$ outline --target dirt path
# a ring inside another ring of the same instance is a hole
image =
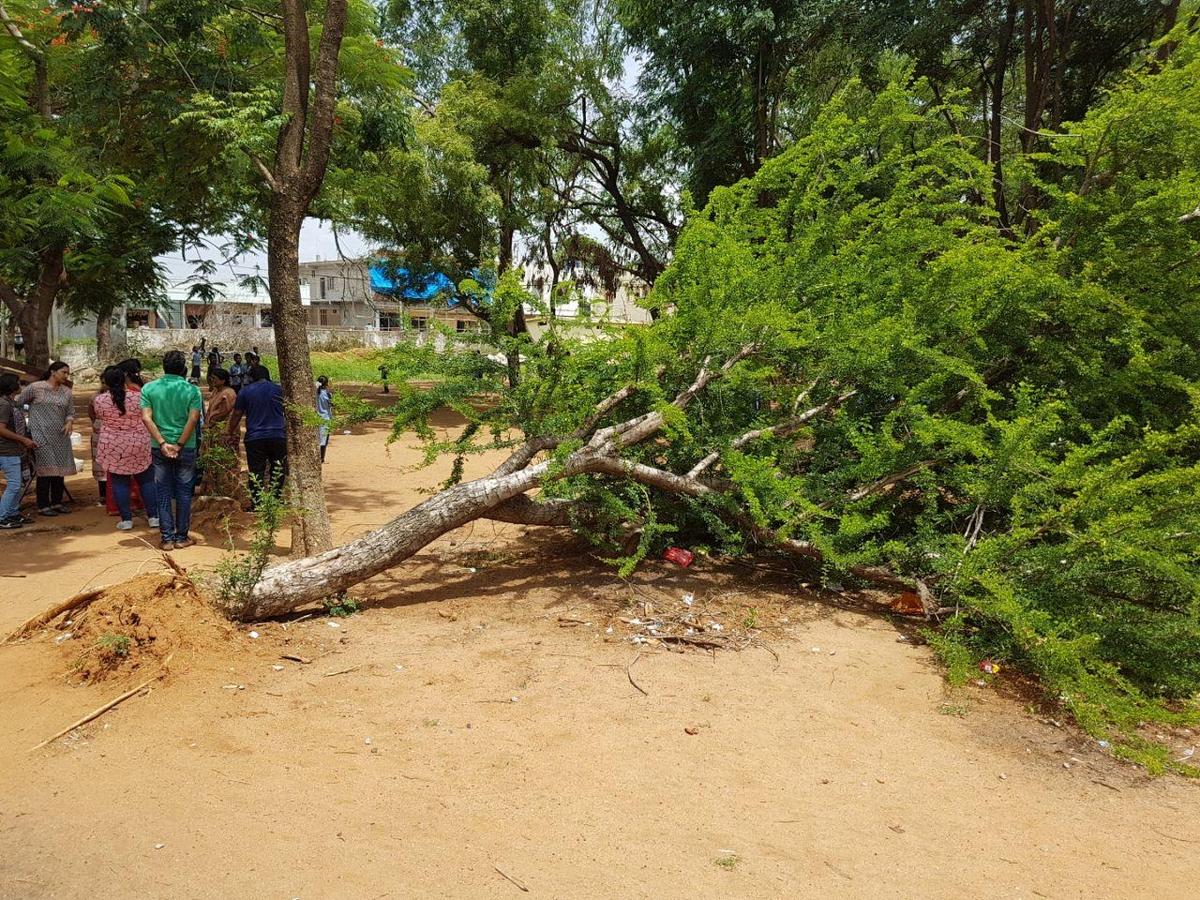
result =
[[[661,897],[1193,897],[1200,872],[1200,790],[1177,778],[1152,779],[1114,761],[1074,732],[1044,723],[987,687],[949,698],[932,656],[885,619],[814,603],[770,577],[700,564],[688,570],[651,563],[634,579],[638,595],[669,603],[689,592],[729,614],[752,608],[772,630],[771,648],[715,655],[632,646],[620,620],[630,616],[630,588],[560,538],[480,523],[432,546],[410,564],[363,586],[372,608],[348,619],[312,618],[239,630],[220,645],[178,655],[163,683],[41,752],[27,749],[133,683],[125,680],[74,688],[62,676],[69,652],[46,637],[0,651],[0,897],[341,898],[523,896],[567,898]],[[91,507],[47,532],[0,537],[6,572],[30,577],[0,580],[0,632],[80,587],[155,569],[154,555]],[[412,448],[383,449],[384,432],[335,437],[327,466],[335,527],[342,539],[383,521],[441,475],[410,471]],[[212,565],[220,549],[204,546],[178,555],[190,567]],[[304,655],[309,665],[279,659],[283,652]]]

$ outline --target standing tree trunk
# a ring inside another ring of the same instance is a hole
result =
[[[25,346],[25,361],[32,366],[43,370],[50,363],[49,324],[57,296],[66,279],[64,256],[65,250],[61,247],[49,247],[41,253],[41,267],[37,284],[26,296],[22,297],[9,285],[0,280],[0,301],[9,309],[21,331]]]
[[[50,360],[49,323],[57,296],[66,279],[64,246],[53,245],[41,250],[39,276],[36,286],[23,298],[9,285],[0,280],[0,299],[11,311],[19,326],[25,342],[26,363],[39,369],[48,366]],[[0,24],[29,60],[35,70],[30,105],[48,125],[52,116],[46,55],[44,50],[31,42],[0,0]]]
[[[306,315],[300,298],[299,269],[299,230],[324,180],[332,143],[340,50],[347,19],[347,0],[330,0],[326,5],[314,72],[306,0],[282,0],[282,23],[284,38],[283,112],[285,119],[278,136],[273,167],[252,155],[252,160],[270,191],[268,231],[268,274],[274,331],[280,366],[280,382],[284,392],[289,456],[289,485],[299,516],[292,530],[292,555],[307,556],[328,550],[333,543],[324,496],[315,428],[303,424],[304,411],[313,406],[315,390],[307,333]]]
[[[102,368],[108,364],[111,358],[111,331],[112,313],[107,311],[103,311],[97,314],[96,329],[96,353],[98,365]]]
[[[298,245],[304,207],[293,198],[275,195],[270,214],[268,232],[268,278],[280,382],[284,393],[288,446],[289,480],[293,501],[298,507],[298,515],[292,530],[292,550],[295,555],[306,556],[332,547],[332,537],[324,497],[316,427],[304,423],[304,411],[313,407],[315,386],[307,333],[307,316],[300,297]]]
[[[17,318],[25,344],[25,360],[27,364],[39,369],[47,368],[51,359],[49,340],[49,323],[53,307],[53,301],[44,304],[32,299],[25,302],[21,311]]]
[[[994,198],[1001,233],[1010,238],[1014,236],[1006,198],[1002,151],[1003,118],[1005,91],[1005,80],[1010,60],[1016,19],[1016,0],[1008,0],[995,57],[992,63],[989,82],[990,106],[988,113],[988,138],[987,143],[988,161],[992,170]]]

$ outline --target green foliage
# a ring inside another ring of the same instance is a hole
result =
[[[584,342],[555,327],[540,339],[482,334],[477,345],[419,365],[441,365],[447,378],[428,395],[402,395],[396,427],[418,429],[433,456],[509,446],[516,428],[526,436],[570,433],[584,423],[599,400],[626,384],[636,389],[605,421],[669,410],[662,438],[624,451],[631,461],[683,473],[712,450],[720,457],[708,473],[725,491],[695,500],[609,478],[551,476],[543,495],[582,501],[590,514],[580,525],[625,572],[672,539],[740,554],[758,543],[791,539],[820,551],[827,577],[848,580],[857,565],[881,566],[928,583],[949,617],[929,635],[956,684],[974,676],[983,657],[1035,674],[1084,729],[1154,768],[1167,759],[1141,736],[1142,723],[1194,723],[1200,678],[1200,435],[1194,421],[1200,392],[1194,336],[1200,329],[1200,227],[1179,217],[1200,203],[1195,188],[1200,128],[1196,37],[1184,35],[1167,64],[1132,76],[1049,154],[1037,171],[1060,173],[1036,231],[1026,238],[1002,235],[990,201],[991,172],[951,124],[965,114],[920,79],[872,90],[853,81],[815,116],[811,130],[745,181],[713,191],[705,210],[693,214],[648,302],[664,314],[650,327]],[[681,411],[669,403],[706,366],[718,365],[749,342],[755,352]],[[442,404],[460,411],[471,425],[462,442],[439,442],[427,421]],[[509,286],[498,292],[496,322],[504,322],[519,295]],[[521,383],[510,387],[499,359],[522,356]],[[773,426],[784,428],[734,447],[738,435]],[[823,405],[803,426],[786,427],[794,414]],[[554,453],[559,461],[580,445],[567,440]]]
[[[771,299],[787,304],[785,319],[795,342],[775,356],[775,371],[814,385],[813,401],[851,386],[859,393],[786,448],[767,441],[721,457],[748,515],[760,526],[812,542],[834,569],[876,563],[934,580],[942,603],[960,610],[933,640],[959,681],[984,654],[1034,670],[1090,733],[1138,745],[1138,723],[1194,721],[1195,707],[1171,707],[1200,690],[1200,576],[1196,564],[1200,524],[1194,335],[1200,326],[1196,272],[1180,264],[1200,252],[1200,238],[1177,218],[1195,205],[1196,148],[1200,144],[1194,37],[1157,74],[1136,76],[1077,130],[1096,142],[1072,141],[1055,162],[1069,172],[1062,183],[1107,171],[1108,188],[1058,193],[1043,232],[1015,244],[995,231],[990,207],[963,198],[986,195],[986,173],[963,141],[938,118],[943,110],[922,84],[870,94],[854,85],[825,107],[812,131],[742,184],[714,191],[707,209],[689,224],[652,300],[681,310],[673,329],[692,318],[740,317]],[[976,514],[984,523],[978,543],[968,537]],[[786,409],[789,397],[776,389],[766,395]],[[900,483],[869,488],[901,472]]]
[[[326,614],[331,617],[340,618],[347,618],[361,611],[361,603],[357,600],[344,594],[339,594],[326,600],[324,604]]]
[[[222,559],[215,568],[217,596],[229,606],[234,607],[245,603],[270,562],[270,555],[274,551],[276,534],[288,510],[287,505],[270,490],[261,490],[252,535],[247,552],[240,554],[231,554]]]
[[[108,632],[97,637],[96,646],[102,655],[111,658],[124,658],[128,656],[132,645],[131,639],[128,635]]]

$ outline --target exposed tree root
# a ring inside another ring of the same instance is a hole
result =
[[[65,613],[85,607],[105,593],[113,585],[105,585],[86,590],[72,596],[28,620],[7,636],[2,643],[8,643],[25,637],[40,629]]]

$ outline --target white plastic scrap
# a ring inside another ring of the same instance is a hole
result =
[[[247,634],[251,639],[255,639],[259,638],[259,633],[256,631],[251,631]]]
[[[694,602],[694,596],[692,593],[688,593],[683,596],[682,601],[685,605],[690,607]]]

